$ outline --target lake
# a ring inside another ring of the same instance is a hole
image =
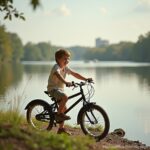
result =
[[[96,103],[104,108],[108,115],[110,120],[110,132],[117,128],[123,128],[126,133],[125,137],[134,140],[138,140],[150,146],[150,63],[119,62],[96,62],[70,61],[70,67],[86,77],[91,77],[94,79],[94,83],[95,93],[91,101],[95,101]],[[47,82],[50,70],[54,62],[23,62],[19,64],[12,65],[14,64],[0,65],[0,109],[3,110],[11,109],[13,107],[18,106],[21,113],[25,114],[26,112],[24,109],[28,102],[34,99],[38,98],[43,99],[50,102],[49,97],[42,91],[46,90]],[[69,115],[72,117],[71,121],[65,122],[72,125],[76,125],[76,119],[77,113],[81,106],[81,105],[72,110]],[[70,88],[65,88],[66,92],[70,95],[76,92],[77,89],[73,90]],[[68,81],[78,81],[77,79],[75,80],[72,76],[68,76]],[[69,106],[72,102],[71,101],[67,103]]]

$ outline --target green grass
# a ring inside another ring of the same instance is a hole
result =
[[[35,130],[27,125],[25,118],[16,110],[17,111],[11,110],[5,112],[4,111],[0,111],[0,149],[7,150],[11,150],[16,149],[16,150],[22,147],[26,150],[30,149],[31,150],[77,150],[81,149],[84,150],[89,149],[89,145],[94,141],[90,139],[91,138],[81,136],[75,137],[64,135],[57,135],[57,134],[53,132],[43,131],[42,132]]]

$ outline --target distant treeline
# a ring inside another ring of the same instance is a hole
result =
[[[66,49],[70,50],[72,54],[72,59],[77,60],[103,60],[107,61],[109,60],[113,61],[118,60],[134,61],[145,62],[150,62],[150,32],[148,32],[148,33],[144,35],[140,35],[137,42],[136,43],[130,42],[121,42],[116,44],[112,44],[104,47],[96,48],[76,46],[72,47],[66,47]],[[35,44],[31,42],[29,42],[23,46],[21,38],[15,33],[11,33],[6,31],[5,26],[1,25],[0,26],[0,63],[4,62],[13,61],[18,62],[23,60],[26,61],[41,61],[41,60],[45,61],[54,60],[54,55],[55,51],[59,48],[62,48],[59,46],[54,46],[50,44],[52,43],[46,42],[42,42]]]

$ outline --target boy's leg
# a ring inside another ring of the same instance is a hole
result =
[[[64,120],[63,122],[59,124],[59,129],[65,128],[64,127]],[[67,107],[65,106],[63,110],[63,113],[66,111]]]
[[[64,127],[64,120],[63,122],[59,124],[59,128],[58,129],[57,134],[62,134],[63,133],[69,135],[71,135],[71,133],[67,131]],[[67,107],[65,106],[63,111],[64,113],[67,109]]]
[[[65,106],[68,99],[69,98],[65,95],[63,96],[62,97],[59,103],[58,114],[63,113],[64,113]]]

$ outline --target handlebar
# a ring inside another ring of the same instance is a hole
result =
[[[72,85],[71,86],[75,87],[87,85],[85,84],[90,83],[94,84],[95,83],[91,80],[86,80],[88,81],[78,83],[73,81],[72,80]],[[68,87],[71,87],[69,86],[65,85]]]
[[[87,87],[86,91],[85,89],[83,90],[85,90],[84,93],[85,96],[88,101],[90,101],[91,97],[93,97],[95,91],[93,85],[91,85],[95,83],[91,80],[87,81],[89,80],[82,82],[79,83],[72,81],[72,85],[70,86],[67,87],[71,87],[72,86],[73,88],[74,89],[78,87],[79,87],[81,91],[82,89],[83,91],[82,86],[86,85]],[[85,93],[86,92],[86,95]]]

